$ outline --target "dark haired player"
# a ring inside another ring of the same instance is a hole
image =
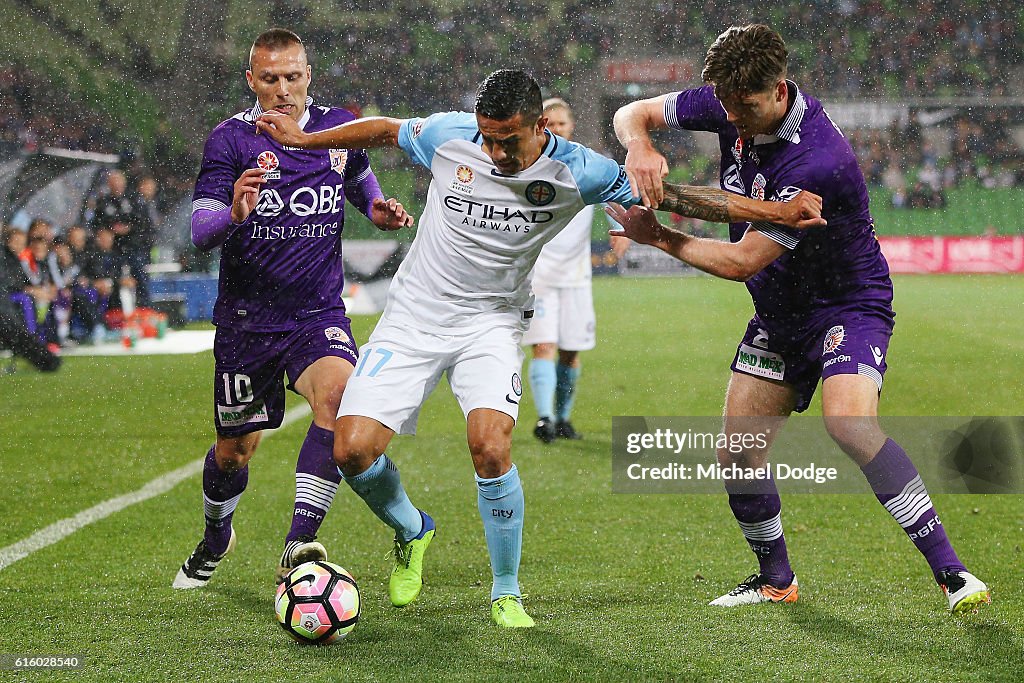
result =
[[[332,458],[336,409],[358,355],[342,300],[343,270],[341,238],[346,199],[383,230],[394,230],[413,222],[396,200],[384,200],[364,150],[353,147],[311,152],[283,146],[266,136],[255,136],[254,120],[272,110],[313,132],[355,119],[346,109],[314,106],[307,94],[312,72],[301,40],[291,31],[273,28],[260,35],[252,46],[246,80],[258,99],[254,107],[217,125],[207,141],[193,200],[192,240],[202,250],[222,247],[219,292],[214,311],[215,341],[214,415],[217,438],[206,459],[203,475],[205,535],[172,582],[175,589],[203,587],[236,539],[230,520],[248,480],[248,462],[258,445],[262,430],[280,426],[285,410],[284,376],[290,389],[305,397],[313,411],[313,421],[298,455],[292,524],[275,577],[279,583],[290,568],[309,560],[326,559],[326,549],[314,538],[331,504],[340,479]]]
[[[522,395],[520,342],[534,312],[529,275],[541,249],[586,205],[609,201],[631,201],[625,172],[617,163],[585,147],[547,132],[539,85],[528,73],[499,69],[480,83],[474,113],[449,112],[416,119],[368,118],[318,133],[302,133],[292,120],[269,112],[256,125],[282,143],[303,148],[398,146],[433,174],[425,210],[415,241],[393,280],[384,314],[367,344],[342,400],[336,430],[335,459],[347,482],[378,516],[396,531],[396,564],[388,586],[393,605],[404,606],[420,593],[423,554],[434,534],[434,520],[413,506],[401,485],[396,465],[383,453],[395,433],[413,433],[421,405],[445,373],[466,417],[468,442],[476,473],[478,500],[492,567],[492,619],[504,627],[529,627],[535,624],[522,606],[518,577],[523,529],[524,499],[518,471],[510,459],[511,437]],[[729,198],[717,191],[739,211],[773,213],[781,206],[794,224],[803,218],[793,207]]]
[[[682,200],[661,183],[668,166],[652,145],[648,130],[669,128],[712,131],[720,135],[722,188],[749,197],[786,202],[802,190],[820,194],[827,227],[811,231],[792,230],[771,221],[731,222],[729,243],[697,238],[661,226],[650,209],[611,207],[608,213],[624,227],[616,233],[656,247],[715,276],[746,282],[756,309],[737,351],[725,400],[725,432],[744,432],[753,419],[778,426],[791,412],[806,410],[820,378],[825,426],[836,443],[860,466],[877,497],[926,558],[954,613],[967,611],[990,599],[986,585],[967,571],[954,552],[914,465],[900,446],[882,432],[876,418],[885,367],[885,356],[894,323],[890,274],[875,237],[864,180],[849,143],[819,103],[787,79],[787,51],[781,36],[766,26],[750,25],[726,29],[708,49],[702,79],[710,85],[628,104],[615,114],[615,130],[627,150],[626,168],[634,192],[647,207],[677,210]],[[759,572],[710,604],[724,606],[796,601],[799,587],[788,560],[780,513],[781,503],[773,481],[761,486],[727,481],[730,506],[760,564]],[[717,456],[724,466],[763,467],[768,448],[736,455],[723,450]],[[705,202],[706,217],[720,221],[727,213],[721,198]]]

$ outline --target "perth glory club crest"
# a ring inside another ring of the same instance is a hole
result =
[[[347,161],[348,149],[329,149],[330,169],[343,176],[345,167]]]
[[[840,349],[845,339],[845,330],[843,325],[837,325],[829,329],[825,336],[823,347],[823,354],[836,352]]]

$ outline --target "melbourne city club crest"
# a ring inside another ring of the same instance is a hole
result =
[[[549,204],[555,199],[555,190],[551,183],[541,180],[531,182],[527,187],[525,193],[527,201],[536,206],[544,206]]]
[[[339,175],[343,175],[347,160],[348,150],[346,149],[329,149],[330,166],[331,170],[336,171]]]
[[[275,180],[280,178],[280,172],[279,168],[280,164],[279,159],[273,151],[267,150],[259,154],[256,161],[258,166],[265,171],[263,178],[270,180]]]

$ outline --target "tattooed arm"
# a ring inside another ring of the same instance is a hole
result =
[[[701,220],[724,223],[733,222],[765,222],[805,229],[825,225],[826,221],[821,218],[822,201],[821,197],[803,190],[788,202],[769,202],[752,199],[730,192],[712,187],[679,185],[664,183],[664,198],[657,209]]]

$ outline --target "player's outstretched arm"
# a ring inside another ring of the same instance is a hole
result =
[[[663,179],[668,173],[667,160],[655,149],[648,131],[668,128],[664,112],[666,94],[644,100],[635,101],[620,108],[614,116],[613,123],[616,135],[620,143],[627,151],[625,168],[633,196],[640,198],[644,206],[657,209],[664,198]]]
[[[280,144],[307,149],[356,149],[394,146],[398,146],[398,134],[402,120],[387,117],[370,117],[356,120],[328,129],[311,133],[304,132],[295,120],[288,116],[274,111],[268,111],[255,121],[258,131],[269,135]]]
[[[657,219],[654,211],[638,204],[627,210],[615,203],[609,203],[605,211],[614,220],[622,226],[620,230],[609,231],[609,235],[627,237],[639,243],[653,246],[707,273],[730,280],[741,281],[748,280],[785,252],[786,248],[755,230],[748,231],[740,242],[732,243],[695,237],[662,225]]]
[[[685,216],[713,222],[767,222],[802,229],[826,226],[827,222],[822,216],[822,197],[807,191],[801,191],[789,201],[761,201],[716,188],[700,186],[677,185],[666,183],[664,187],[664,201],[657,207],[661,210],[669,211]]]

